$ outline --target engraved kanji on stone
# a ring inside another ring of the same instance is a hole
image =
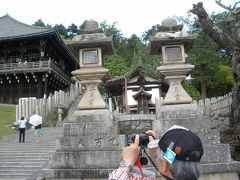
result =
[[[97,138],[95,140],[94,138],[96,145],[95,143],[95,147],[101,147],[103,138]]]
[[[93,86],[91,86],[89,90],[90,93],[89,98],[89,105],[93,105],[94,101],[94,93],[95,87]]]
[[[175,95],[176,100],[180,100],[180,95],[178,94]]]
[[[76,144],[76,146],[80,147],[84,147],[86,146],[82,143],[82,139],[80,137]]]
[[[118,146],[119,144],[118,140],[114,137],[108,140],[112,143],[112,146]]]

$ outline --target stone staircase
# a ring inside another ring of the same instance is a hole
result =
[[[2,139],[0,139],[0,180],[19,180],[34,179],[32,175],[37,173],[41,170],[47,166],[48,161],[49,153],[55,151],[56,146],[55,141],[56,143],[56,138],[62,136],[63,130],[59,126],[58,128],[54,127],[53,128],[47,127],[43,127],[42,130],[43,134],[41,139],[41,143],[35,145],[35,139],[34,132],[30,129],[26,131],[25,143],[18,143],[18,133]]]

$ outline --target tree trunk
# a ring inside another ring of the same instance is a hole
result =
[[[240,128],[240,30],[239,32],[240,26],[240,12],[236,10],[237,11],[231,11],[229,18],[232,21],[229,21],[229,26],[231,30],[229,34],[232,36],[230,37],[226,34],[223,33],[219,28],[215,27],[214,26],[213,22],[208,16],[208,15],[205,10],[202,2],[200,2],[195,5],[193,5],[193,9],[190,11],[194,14],[198,16],[198,23],[199,25],[208,36],[212,38],[221,48],[225,49],[228,53],[233,53],[232,62],[232,67],[236,82],[236,86],[234,88],[232,98],[233,98],[232,109],[232,116],[231,123],[232,121],[232,126],[236,128]]]
[[[205,83],[201,81],[200,85],[201,97],[203,100],[207,98],[206,85]]]

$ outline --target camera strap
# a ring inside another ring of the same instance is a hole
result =
[[[157,171],[159,172],[158,168],[155,163],[152,159],[148,154],[144,148],[143,151],[144,152],[148,159]]]

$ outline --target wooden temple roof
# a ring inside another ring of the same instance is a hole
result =
[[[7,15],[0,17],[0,43],[2,42],[19,40],[32,38],[43,37],[48,37],[53,43],[57,45],[57,47],[61,49],[60,52],[62,52],[62,55],[66,57],[73,66],[78,67],[79,67],[79,65],[77,59],[63,41],[57,32],[57,31],[49,27],[41,27],[29,25],[23,23],[18,21],[7,14]]]
[[[122,95],[123,91],[123,87],[125,86],[125,81],[127,81],[127,85],[132,84],[136,85],[140,83],[149,84],[161,84],[161,80],[158,80],[156,79],[145,75],[144,68],[140,65],[133,69],[135,70],[130,71],[125,74],[106,81],[105,84],[105,85],[108,90],[113,96],[117,96]]]
[[[141,86],[140,89],[135,95],[134,93],[133,97],[136,101],[137,100],[139,96],[145,96],[148,100],[149,98],[150,100],[152,95],[144,90]]]
[[[40,27],[28,25],[18,21],[13,18],[7,14],[7,15],[0,17],[0,41],[13,39],[17,39],[25,37],[29,37],[39,35],[50,33],[52,33],[54,30],[48,27]]]

